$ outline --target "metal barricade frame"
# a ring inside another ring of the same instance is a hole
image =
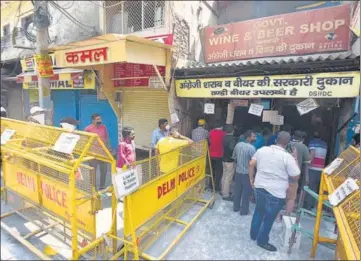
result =
[[[66,130],[59,128],[21,121],[1,117],[1,134],[7,129],[15,130],[13,137],[5,144],[1,146],[3,177],[4,185],[1,190],[5,203],[9,203],[9,197],[17,197],[21,202],[21,207],[13,211],[1,215],[1,226],[21,243],[42,259],[50,259],[27,241],[31,237],[43,231],[52,234],[49,230],[59,225],[64,226],[64,233],[66,229],[71,231],[69,247],[72,251],[72,259],[78,259],[79,252],[82,247],[81,240],[86,240],[91,242],[96,240],[95,214],[101,207],[100,196],[104,191],[95,191],[95,173],[93,168],[85,164],[92,160],[96,160],[109,163],[113,173],[115,169],[115,160],[98,136],[87,132],[76,131],[71,133],[80,136],[74,150],[71,154],[60,153],[52,149],[55,143],[62,133],[67,132]],[[24,212],[29,210],[34,210],[46,220],[54,220],[54,223],[47,225],[41,224],[39,229],[24,236],[16,235],[2,220],[16,213],[26,219],[31,220],[29,213]],[[105,191],[112,191],[111,187]],[[64,242],[66,237],[64,234]]]
[[[322,216],[323,201],[328,200],[328,196],[334,191],[349,177],[357,178],[356,182],[360,187],[360,151],[354,147],[350,146],[347,150],[344,151],[337,157],[343,159],[343,163],[329,175],[323,172],[321,178],[319,194],[319,199],[317,207],[317,211],[312,248],[311,253],[311,258],[314,258],[316,253],[318,243],[331,243],[336,244],[336,249],[335,258],[341,260],[360,260],[360,190],[355,191],[336,207],[333,207],[333,211],[335,216],[339,233],[338,239],[335,240],[319,236],[320,225]]]

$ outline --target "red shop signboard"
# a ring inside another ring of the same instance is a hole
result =
[[[325,52],[349,50],[350,46],[350,4],[345,4],[339,6],[285,14],[240,22],[229,24],[205,28],[205,49],[206,63],[213,63],[218,62],[266,57],[290,55],[298,55]]]
[[[153,76],[158,76],[152,65],[139,64],[127,63],[118,63],[114,65],[114,78],[118,78],[139,77],[148,77],[148,78],[129,79],[119,80],[114,80],[114,87],[135,87],[144,86],[148,87],[149,83],[149,77]],[[159,72],[163,77],[165,74],[165,66],[157,66]]]

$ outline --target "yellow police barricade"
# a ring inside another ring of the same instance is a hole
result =
[[[70,259],[78,259],[80,249],[92,242],[103,240],[97,226],[102,220],[97,220],[97,214],[102,208],[101,196],[105,191],[96,191],[95,180],[95,171],[91,163],[96,160],[110,164],[113,173],[115,171],[115,160],[103,143],[96,134],[77,131],[70,133],[63,129],[27,122],[1,118],[1,146],[3,179],[2,197],[15,211],[1,215],[1,228],[7,231],[42,259],[51,258],[43,253],[43,249],[37,249],[26,240],[44,231],[53,235],[68,244],[71,251]],[[40,228],[24,236],[20,236],[13,232],[6,224],[6,218],[16,214],[37,225]],[[110,225],[114,225],[111,233],[115,234],[115,222],[112,218],[110,210],[108,218],[109,227],[102,230],[110,231]],[[94,251],[87,253],[93,257],[98,256]],[[112,192],[112,187],[107,190]]]
[[[2,215],[1,219],[17,214],[37,224],[40,228],[24,236],[18,236],[1,220],[1,227],[8,232],[42,259],[51,259],[38,249],[25,240],[44,231],[70,244],[71,260],[86,259],[97,260],[101,258],[114,260],[120,257],[126,260],[137,260],[141,257],[147,259],[163,259],[206,209],[213,206],[215,198],[214,184],[212,173],[206,175],[206,165],[210,163],[207,142],[200,142],[182,147],[167,153],[136,162],[135,170],[140,183],[138,188],[124,198],[124,204],[115,197],[115,190],[112,186],[102,191],[95,191],[95,170],[88,165],[93,159],[109,163],[113,174],[117,175],[114,159],[97,135],[78,131],[70,134],[63,129],[8,119],[1,119],[2,151],[2,161],[5,201],[12,205],[15,210]],[[175,224],[182,225],[183,229],[166,248],[159,257],[153,257],[145,251]],[[204,192],[206,177],[211,181],[213,190],[207,197]],[[190,221],[182,220],[182,216],[190,209],[196,210]],[[105,200],[100,196],[111,191],[112,197]],[[77,140],[75,147],[71,140],[75,136]],[[74,149],[70,152],[66,150],[73,145]],[[68,138],[59,143],[64,135]]]
[[[212,173],[206,175],[206,169],[207,161],[210,167],[210,161],[207,142],[204,141],[191,144],[171,151],[167,153],[136,162],[134,169],[139,180],[139,188],[124,197],[124,229],[121,236],[115,236],[111,232],[107,234],[103,243],[110,245],[116,243],[111,243],[112,238],[124,243],[124,247],[112,256],[106,256],[105,258],[111,260],[115,260],[119,258],[126,260],[139,260],[139,258],[150,260],[163,260],[172,248],[175,247],[181,238],[207,208],[213,206],[215,199],[214,182],[212,177]],[[157,242],[159,242],[159,238],[171,230],[173,224],[184,227],[177,235],[173,235],[173,242],[156,252],[162,252],[159,256],[155,257],[150,255],[147,250]],[[205,192],[205,185],[207,177],[212,184],[213,190],[207,195]],[[87,246],[82,253],[89,251],[98,246],[94,243]],[[184,215],[189,214],[191,209],[193,215],[188,216],[189,221],[183,219]],[[113,205],[113,214],[115,217],[117,210],[117,205]]]
[[[318,243],[327,243],[336,244],[335,260],[360,260],[360,189],[356,189],[360,185],[360,151],[354,147],[350,147],[341,153],[338,158],[323,171],[321,179],[314,234],[313,244],[311,254],[311,258],[315,257],[317,247]],[[335,195],[339,200],[344,196],[348,195],[345,199],[333,206],[333,211],[336,219],[338,231],[338,237],[336,240],[319,236],[322,213],[323,201],[329,200],[330,194],[333,200]],[[353,189],[350,184],[355,182]],[[346,184],[346,189],[343,188]]]

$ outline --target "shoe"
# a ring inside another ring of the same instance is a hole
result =
[[[240,215],[242,216],[246,216],[250,213],[248,212],[241,212]]]
[[[234,212],[236,212],[240,211],[240,209],[233,209]]]
[[[223,197],[223,200],[228,201],[232,201],[233,203],[233,199],[230,195],[229,197]]]
[[[271,244],[267,243],[268,244],[260,245],[262,244],[257,244],[258,246],[268,251],[272,252],[276,252],[277,250],[277,248]]]

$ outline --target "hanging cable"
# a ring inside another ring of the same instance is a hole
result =
[[[63,8],[57,4],[53,1],[49,1],[49,3],[50,3],[60,11],[69,19],[76,24],[81,28],[91,34],[93,34],[85,29],[85,28],[89,28],[95,31],[94,28],[94,26],[89,26],[82,23],[75,18],[70,14]]]

